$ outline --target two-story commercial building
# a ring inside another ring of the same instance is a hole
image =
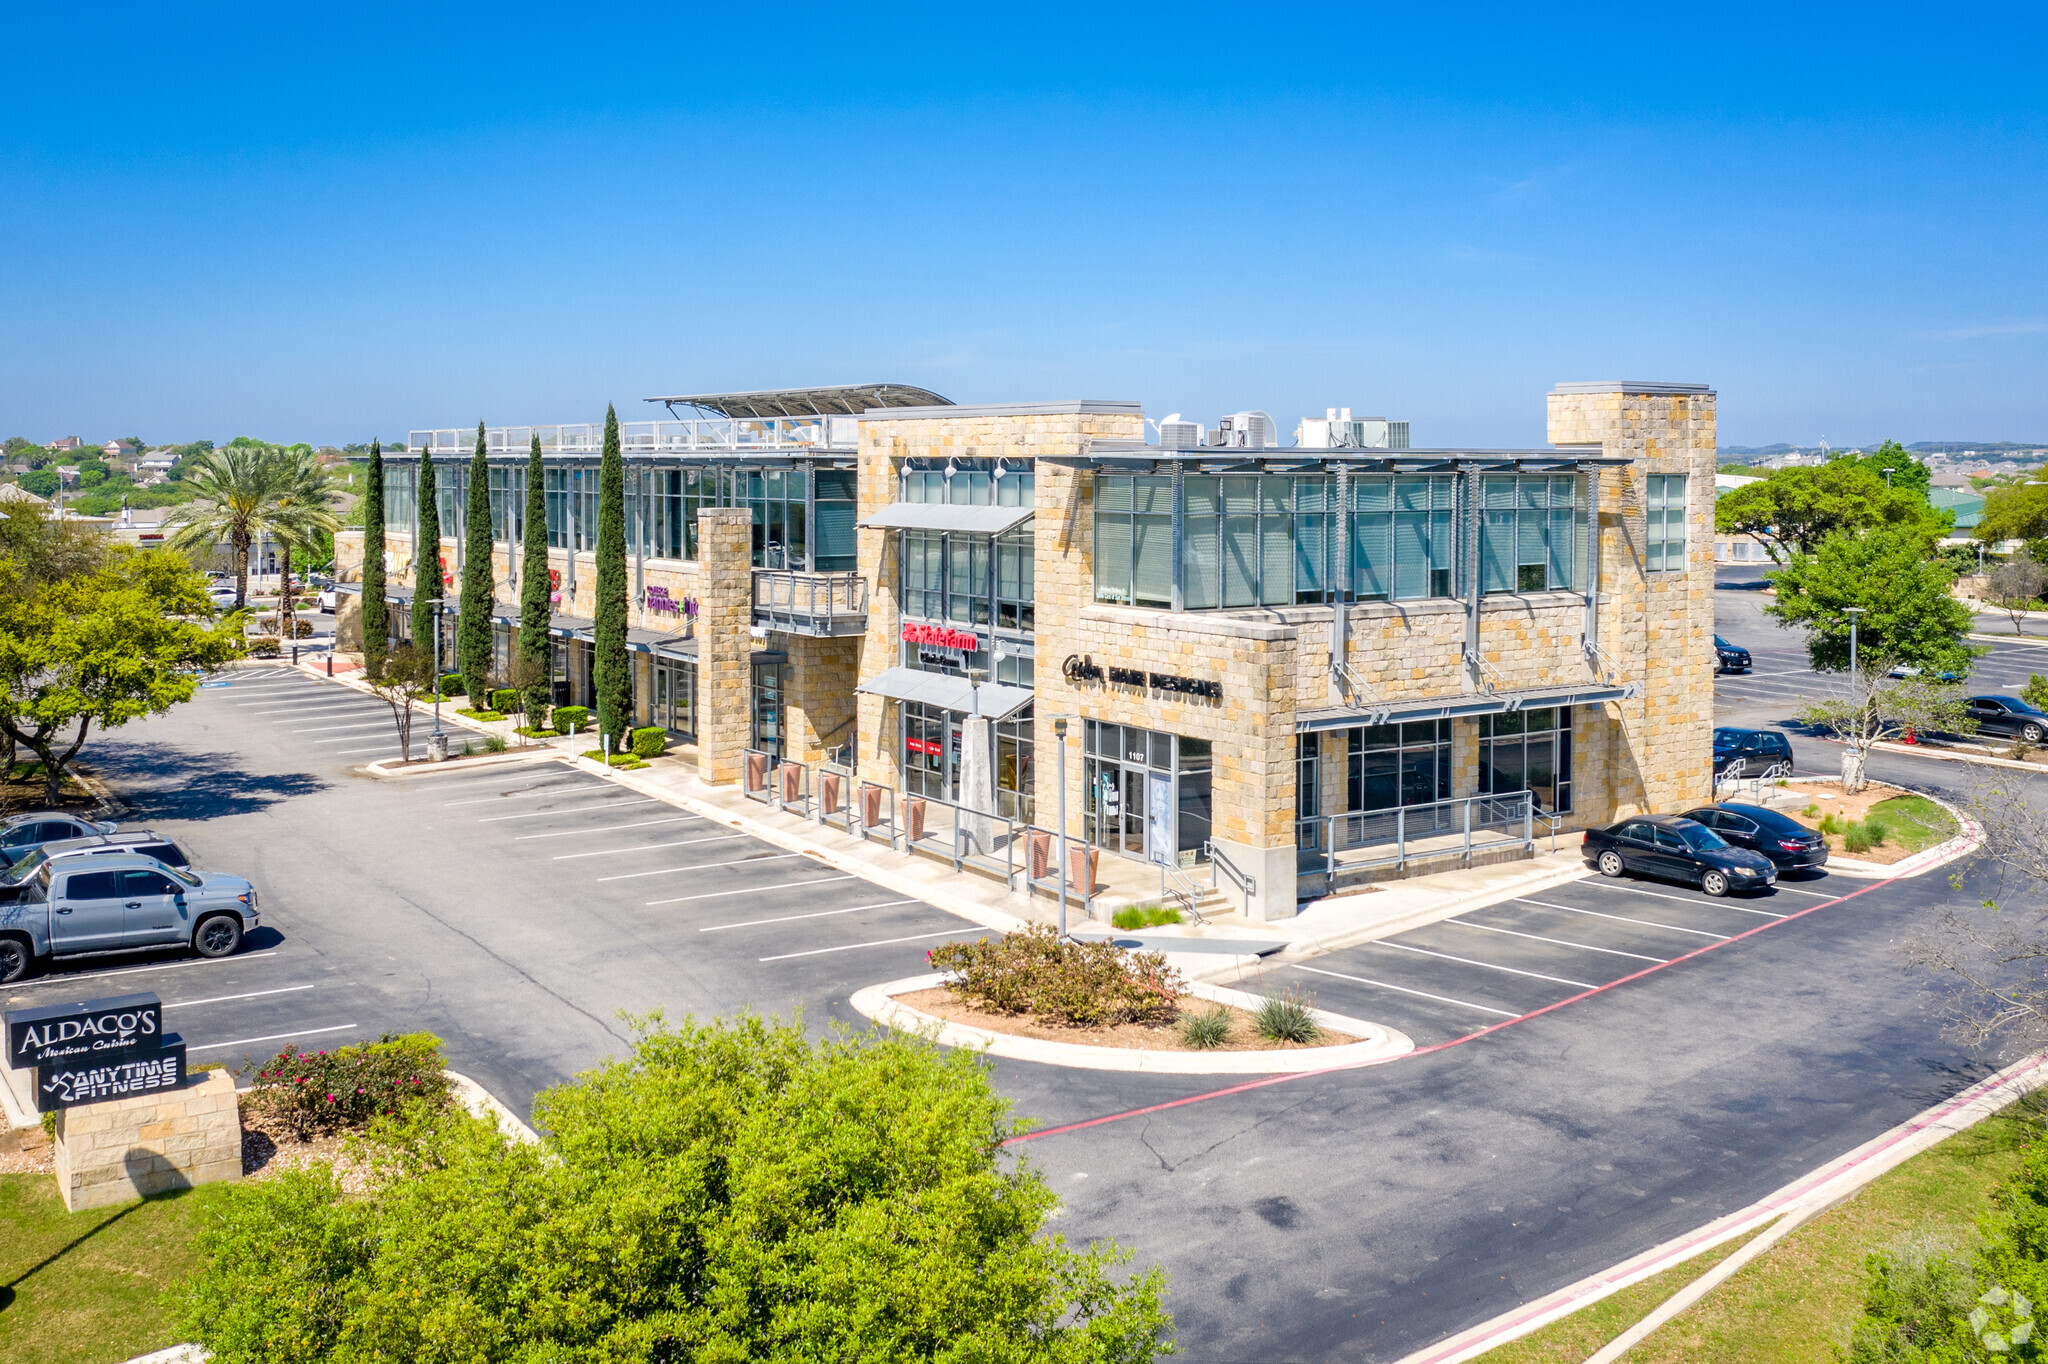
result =
[[[1173,419],[1150,428],[1137,403],[1091,400],[968,407],[895,384],[660,399],[697,417],[624,425],[637,714],[672,730],[708,782],[740,781],[747,753],[852,775],[906,798],[1052,830],[1116,856],[1181,868],[1212,861],[1227,868],[1255,918],[1288,915],[1348,857],[1412,867],[1469,848],[1472,828],[1575,829],[1709,795],[1714,394],[1701,384],[1561,383],[1549,395],[1549,447],[1523,450],[1406,448],[1407,423],[1336,416],[1304,421],[1284,447],[1265,413],[1239,413],[1212,431]],[[587,698],[597,507],[597,427],[488,430],[500,659],[511,656],[527,444],[537,431],[544,449],[558,701]],[[463,480],[475,432],[413,432],[407,453],[387,456],[387,559],[394,602],[409,602],[417,459],[435,459],[447,564],[459,564]]]

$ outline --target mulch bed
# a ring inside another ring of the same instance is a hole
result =
[[[957,996],[948,985],[893,996],[899,1001],[922,1012],[953,1022],[1009,1035],[1058,1042],[1127,1049],[1187,1051],[1233,1051],[1288,1050],[1353,1043],[1362,1039],[1326,1030],[1321,1040],[1312,1044],[1275,1042],[1258,1035],[1251,1012],[1226,1005],[1232,1024],[1228,1040],[1219,1047],[1204,1049],[1187,1047],[1174,1024],[1129,1023],[1096,1027],[1073,1027],[1040,1021],[1028,1016],[993,1012]],[[1177,1001],[1182,1012],[1204,1013],[1216,1007],[1213,1002],[1186,994]]]

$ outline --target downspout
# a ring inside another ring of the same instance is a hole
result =
[[[1478,465],[1468,465],[1464,482],[1464,524],[1461,539],[1465,554],[1467,599],[1465,653],[1467,668],[1476,686],[1485,686],[1484,672],[1480,660],[1480,611],[1483,575],[1480,557],[1481,482]]]

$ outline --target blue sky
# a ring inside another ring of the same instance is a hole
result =
[[[2037,6],[1801,11],[1800,7],[973,7],[449,7],[17,7],[9,19],[18,72],[0,119],[0,434],[354,440],[430,426],[649,416],[645,395],[882,379],[918,383],[962,402],[1122,397],[1205,421],[1238,408],[1268,409],[1284,429],[1330,405],[1412,420],[1416,444],[1541,444],[1544,392],[1553,381],[1624,377],[1710,382],[1720,391],[1721,443],[2048,438],[2048,104],[2036,69],[2047,24]]]

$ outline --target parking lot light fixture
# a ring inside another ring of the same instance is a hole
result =
[[[1057,792],[1056,803],[1058,831],[1058,936],[1063,941],[1067,936],[1067,869],[1068,859],[1065,806],[1065,751],[1068,722],[1065,718],[1054,718],[1053,727],[1057,742]]]
[[[1858,629],[1858,619],[1868,608],[1854,607],[1844,607],[1843,614],[1849,617],[1851,630],[1849,664],[1849,670],[1853,679],[1857,671]]]

